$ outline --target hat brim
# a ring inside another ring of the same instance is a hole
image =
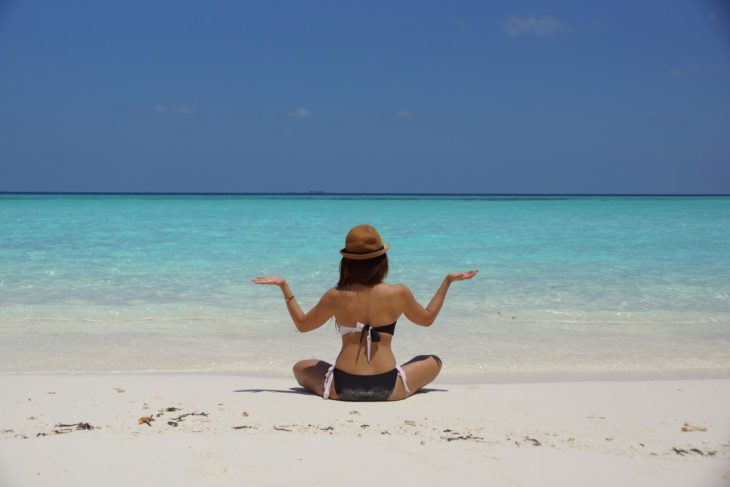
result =
[[[365,260],[375,258],[380,256],[386,253],[390,246],[388,243],[384,243],[382,248],[376,251],[368,253],[363,254],[349,253],[344,249],[340,250],[341,255],[346,258],[353,260]]]

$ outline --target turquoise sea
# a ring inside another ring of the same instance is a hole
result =
[[[283,274],[304,307],[310,307],[337,280],[339,253],[349,227],[371,222],[391,245],[389,281],[408,284],[422,303],[427,303],[447,272],[479,268],[476,280],[454,284],[438,321],[429,329],[400,320],[393,348],[402,362],[419,353],[436,353],[445,360],[444,380],[616,377],[730,376],[730,197],[465,196],[267,195],[25,195],[0,194],[0,372],[187,371],[288,375],[296,359],[314,357],[334,361],[340,341],[331,323],[309,334],[299,334],[291,323],[277,288],[250,285],[250,278],[263,274]]]

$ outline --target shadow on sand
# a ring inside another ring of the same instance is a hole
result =
[[[260,388],[242,389],[236,390],[233,392],[254,393],[269,392],[278,393],[295,394],[312,395],[316,395],[308,390],[304,388],[300,387],[293,387],[288,389],[268,389]],[[434,392],[448,392],[448,389],[426,388],[422,388],[413,395]]]

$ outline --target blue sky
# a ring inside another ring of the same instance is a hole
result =
[[[529,2],[330,1],[324,2],[4,1],[0,0],[0,191],[348,192],[567,193],[730,193],[730,21],[726,2],[699,1]]]

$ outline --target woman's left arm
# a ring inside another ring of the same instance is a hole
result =
[[[298,331],[303,332],[311,331],[320,327],[333,315],[335,310],[334,301],[336,292],[333,289],[325,293],[320,300],[310,311],[305,313],[298,303],[288,284],[284,278],[277,276],[258,276],[251,281],[255,284],[274,285],[279,286],[283,294],[288,311]]]

